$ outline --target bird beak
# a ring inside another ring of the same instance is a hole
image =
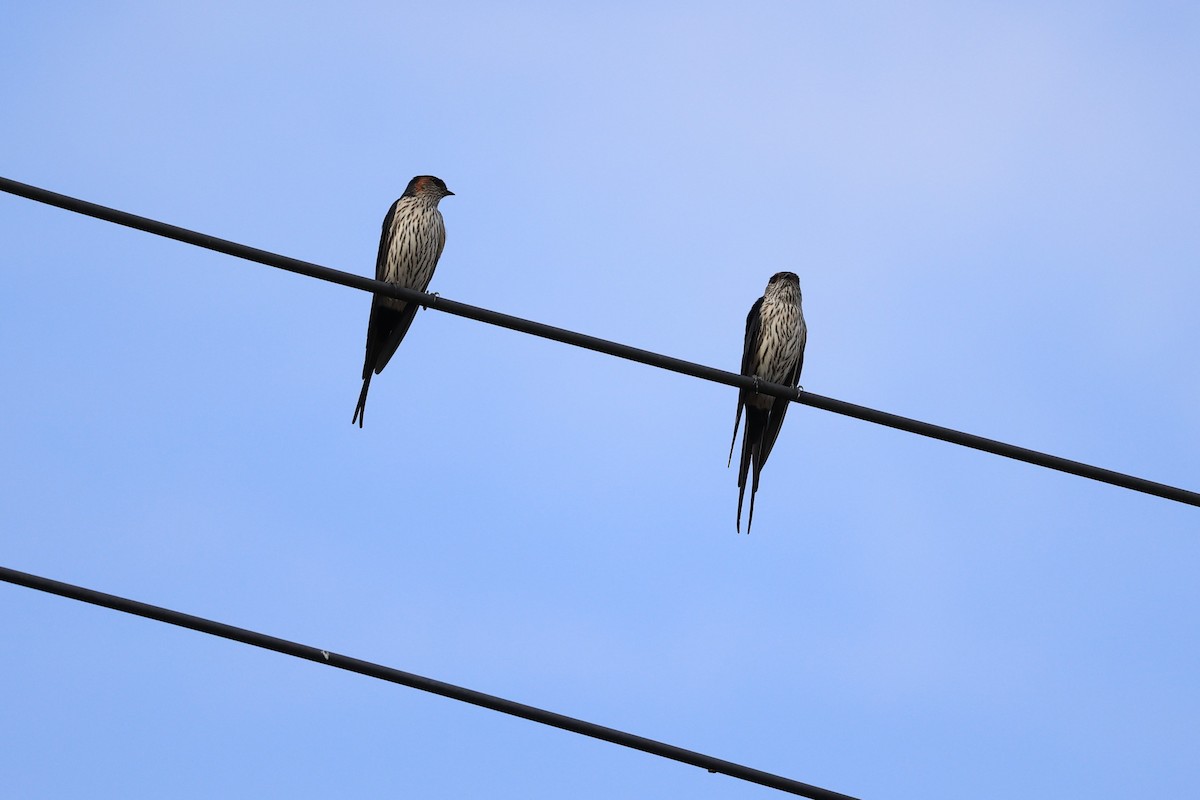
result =
[[[445,195],[447,196],[451,196],[455,194],[455,193],[451,191],[447,188],[445,191]]]

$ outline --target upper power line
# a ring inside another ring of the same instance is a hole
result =
[[[1200,493],[991,439],[792,388],[611,341],[474,306],[270,252],[107,207],[0,177],[0,190],[46,204],[251,261],[357,289],[396,298],[455,315],[611,355],[698,378],[775,396],[816,408],[1125,488],[1200,507]]]
[[[182,627],[428,692],[634,749],[814,800],[856,800],[847,795],[633,734],[429,678],[238,627],[0,566],[0,580],[10,583]]]

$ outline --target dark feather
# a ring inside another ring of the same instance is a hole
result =
[[[745,330],[743,357],[741,364],[741,374],[750,375],[752,354],[758,348],[758,338],[761,328],[760,309],[764,299],[760,297],[752,306],[747,316]],[[744,390],[739,390],[739,396],[735,418],[735,428],[733,434],[727,467],[731,464],[732,456],[735,446],[743,408],[748,397],[751,392]]]
[[[411,326],[419,306],[413,303],[404,303],[404,309],[398,310],[380,307],[381,326],[378,331],[377,352],[375,356],[373,370],[375,374],[379,374],[387,365]],[[364,371],[368,368],[364,364]]]
[[[368,370],[364,376],[362,388],[358,400],[352,421],[352,426],[356,421],[361,429],[362,428],[365,414],[365,405],[370,383],[372,373]]]
[[[403,197],[403,195],[391,205],[383,221],[378,252],[375,276],[377,280],[386,280],[386,260],[394,232],[393,226],[394,220]],[[410,181],[410,189],[412,184]]]
[[[751,374],[750,372],[753,355],[759,344],[759,339],[761,332],[761,309],[765,297],[760,297],[755,302],[748,313],[745,327],[744,348],[741,366],[742,374]]]

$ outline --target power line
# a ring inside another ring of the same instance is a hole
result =
[[[265,251],[0,177],[0,190],[60,208],[251,261],[341,285],[417,303],[425,307],[714,382],[757,391],[816,408],[1140,492],[1199,507],[1200,493],[905,417],[733,373],[611,341],[478,307]]]
[[[622,731],[447,683],[272,636],[168,609],[7,568],[0,566],[0,579],[10,583],[235,641],[416,689],[605,741],[814,800],[856,800],[850,796]]]

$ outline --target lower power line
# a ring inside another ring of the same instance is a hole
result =
[[[245,629],[141,602],[6,568],[0,566],[0,580],[10,583],[235,641],[416,689],[634,749],[814,800],[856,800],[850,796],[622,731],[436,680]]]

